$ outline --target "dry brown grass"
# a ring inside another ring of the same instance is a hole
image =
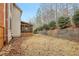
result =
[[[69,40],[56,38],[48,36],[38,34],[36,35],[35,35],[31,37],[28,38],[28,40],[24,40],[22,43],[21,47],[24,51],[26,56],[27,55],[79,55],[79,43],[72,41]]]
[[[0,55],[25,55],[25,56],[29,55],[36,56],[34,55],[38,56],[36,55],[41,56],[51,56],[56,55],[54,56],[61,55],[69,55],[67,56],[74,55],[79,55],[79,43],[75,41],[73,41],[66,39],[61,38],[57,38],[50,36],[39,34],[29,35],[29,33],[26,34],[25,32],[25,36],[24,36],[20,38],[15,38],[14,42],[11,43],[5,47],[4,47],[0,53]],[[32,34],[31,32],[30,34]]]

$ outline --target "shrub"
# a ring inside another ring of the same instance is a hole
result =
[[[78,28],[79,26],[79,9],[77,10],[76,10],[72,19],[74,23]]]
[[[55,29],[56,27],[56,22],[55,21],[51,21],[48,25],[50,29]]]
[[[36,29],[32,32],[35,34],[37,34],[37,29]]]
[[[46,30],[49,30],[49,26],[46,24],[44,24],[42,28]]]
[[[37,28],[34,30],[34,33],[38,33],[36,32],[41,31],[43,30],[43,27],[41,26]]]
[[[62,29],[66,28],[70,26],[70,22],[69,17],[63,17],[63,16],[59,18],[58,23],[59,27]]]
[[[43,27],[41,26],[37,28],[38,31],[42,31],[43,29]]]

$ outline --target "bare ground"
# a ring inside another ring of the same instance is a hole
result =
[[[23,34],[26,35],[19,38],[15,38],[15,40],[9,44],[4,47],[0,53],[0,55],[7,55],[7,56],[11,55],[12,56],[19,55],[23,56],[22,55],[28,56],[26,55],[33,56],[38,56],[36,55],[41,56],[51,56],[55,55],[55,56],[59,55],[63,56],[64,55],[79,55],[79,43],[78,42],[67,40],[69,39],[55,38],[53,37],[40,34],[35,34],[33,35]]]

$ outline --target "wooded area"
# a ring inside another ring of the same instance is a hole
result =
[[[39,30],[38,28],[40,28],[40,31],[41,29],[44,28],[44,25],[49,28],[49,27],[52,27],[54,29],[54,28],[62,28],[62,29],[67,27],[73,26],[74,27],[76,25],[78,26],[79,25],[79,20],[77,19],[77,17],[76,17],[79,14],[79,4],[76,3],[76,4],[75,3],[58,3],[56,4],[56,3],[54,3],[52,4],[52,3],[49,4],[49,3],[46,3],[46,4],[40,4],[40,8],[38,9],[36,16],[31,21],[32,24],[33,24],[33,28],[34,30]],[[76,18],[77,20],[75,20]],[[51,22],[52,22],[52,23]],[[51,23],[51,24],[50,23]],[[51,29],[51,28],[50,28]]]

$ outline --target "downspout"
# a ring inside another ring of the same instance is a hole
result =
[[[6,3],[4,3],[4,33],[5,31],[4,36],[5,34],[5,38],[4,41],[5,39],[4,44],[6,44],[8,43],[8,4]]]
[[[8,13],[7,14],[8,11],[8,7],[7,3],[4,3],[4,44],[5,46],[8,42],[8,17],[7,19]]]

